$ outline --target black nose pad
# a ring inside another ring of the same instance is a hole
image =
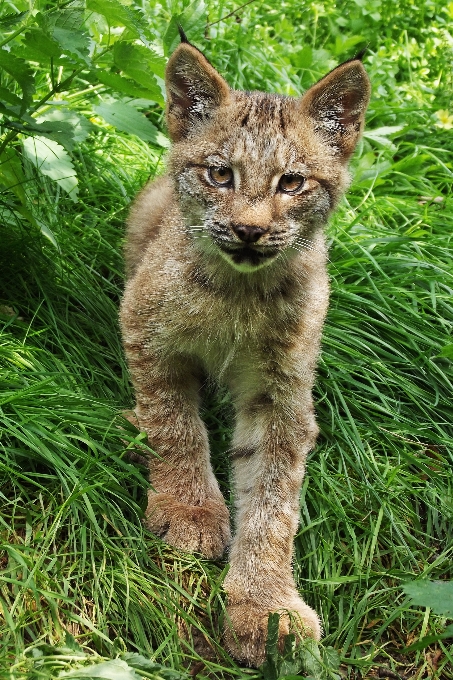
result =
[[[246,243],[256,243],[259,239],[267,230],[261,227],[250,225],[237,224],[233,224],[232,228],[234,232],[240,239]]]

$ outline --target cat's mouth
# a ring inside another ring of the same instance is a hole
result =
[[[268,264],[275,258],[279,251],[274,248],[259,249],[250,245],[238,246],[226,246],[223,244],[219,247],[222,254],[230,263],[234,267],[240,271],[252,271]]]

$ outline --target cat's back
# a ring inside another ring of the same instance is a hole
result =
[[[135,273],[143,259],[147,249],[159,236],[163,220],[175,204],[173,184],[169,176],[162,176],[146,185],[136,198],[131,207],[127,224],[126,238],[124,251],[125,255],[126,276],[129,280]]]

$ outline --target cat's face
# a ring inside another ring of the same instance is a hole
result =
[[[369,94],[368,80],[359,60],[344,64],[326,77],[299,99],[261,93],[233,92],[197,49],[182,43],[173,55],[167,68],[168,107],[167,119],[174,146],[170,160],[187,228],[198,247],[225,260],[238,271],[253,272],[270,264],[283,253],[287,256],[309,248],[314,231],[324,224],[348,183],[347,162],[360,133]]]

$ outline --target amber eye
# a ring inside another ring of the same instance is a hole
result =
[[[233,172],[230,168],[226,167],[210,167],[208,170],[209,177],[216,185],[224,187],[232,185],[233,179]]]
[[[300,190],[303,186],[305,182],[305,178],[301,175],[297,174],[292,174],[288,173],[281,176],[278,187],[280,191],[286,193],[293,194]]]

